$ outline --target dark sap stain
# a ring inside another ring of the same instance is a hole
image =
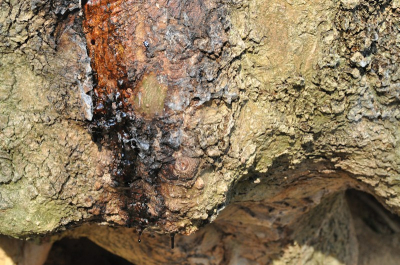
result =
[[[174,244],[175,237],[175,233],[173,233],[170,235],[171,239],[171,249],[174,249],[174,246],[175,242]]]
[[[94,107],[93,119],[90,125],[90,129],[98,144],[113,151],[113,162],[110,166],[110,172],[113,178],[113,187],[123,203],[120,209],[126,226],[144,228],[151,225],[164,226],[166,217],[165,197],[160,188],[160,182],[186,182],[191,185],[197,174],[200,160],[192,156],[191,145],[184,142],[182,136],[184,120],[183,112],[195,103],[205,102],[211,98],[208,89],[217,77],[203,73],[218,73],[218,64],[213,61],[221,55],[227,41],[226,26],[222,25],[225,9],[221,3],[205,5],[202,1],[161,1],[151,0],[140,2],[136,0],[88,0],[84,6],[84,21],[83,25],[95,81],[95,85],[92,96]]]
[[[141,243],[141,239],[142,231],[141,229],[138,233],[138,243]]]

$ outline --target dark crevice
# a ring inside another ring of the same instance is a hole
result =
[[[360,220],[375,233],[380,234],[394,234],[400,232],[400,217],[394,214],[389,211],[373,196],[367,193],[351,189],[346,192],[346,196],[354,218],[358,218]]]
[[[46,261],[43,265],[116,265],[114,264],[123,265],[134,265],[131,263],[122,258],[115,255],[102,248],[86,238],[74,239],[65,238],[61,240],[54,243]]]
[[[87,4],[88,0],[81,0],[81,7],[83,7]]]

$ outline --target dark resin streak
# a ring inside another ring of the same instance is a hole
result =
[[[171,239],[171,249],[174,249],[174,244],[175,234],[173,233],[170,235]]]
[[[138,243],[141,243],[141,239],[142,231],[141,229],[138,233]]]
[[[90,57],[96,83],[93,94],[94,110],[94,117],[90,126],[94,138],[100,145],[113,151],[114,157],[110,170],[114,183],[113,187],[121,202],[126,202],[120,209],[121,222],[128,226],[144,227],[153,226],[167,226],[173,222],[166,217],[165,197],[170,195],[162,185],[178,185],[189,187],[194,183],[200,164],[200,159],[194,149],[198,144],[192,142],[188,143],[183,136],[185,118],[191,115],[184,115],[190,108],[192,112],[213,96],[208,91],[217,77],[218,65],[213,61],[220,56],[227,41],[226,33],[222,24],[225,11],[222,4],[213,2],[192,1],[158,1],[152,0],[140,2],[133,0],[93,0],[87,2],[84,7],[85,18],[84,27]],[[169,225],[168,231],[175,232],[179,229]]]

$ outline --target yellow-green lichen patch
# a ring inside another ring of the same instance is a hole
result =
[[[164,103],[166,95],[167,90],[166,86],[162,85],[157,79],[156,75],[152,73],[144,77],[142,81],[139,85],[139,88],[133,100],[133,105],[135,109],[136,113],[140,113],[141,114],[148,118],[152,118],[157,115],[161,115],[164,110]]]
[[[68,218],[77,221],[79,214],[74,213],[73,207],[66,205],[64,202],[43,197],[39,195],[35,199],[31,199],[31,196],[27,196],[26,192],[23,188],[26,183],[27,182],[23,181],[13,185],[9,183],[8,190],[2,189],[1,193],[8,202],[8,206],[4,204],[4,199],[2,202],[2,208],[0,211],[0,222],[3,224],[0,229],[0,233],[17,238],[21,238],[38,234],[45,234],[53,231],[59,227],[63,218]],[[19,187],[20,191],[17,190]]]
[[[262,149],[258,154],[258,157],[256,165],[256,170],[260,172],[267,172],[269,167],[271,166],[276,158],[281,156],[285,154],[289,154],[290,146],[290,137],[288,136],[280,136],[275,139],[270,144],[266,143]]]

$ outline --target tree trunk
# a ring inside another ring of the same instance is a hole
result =
[[[108,250],[136,264],[303,264],[320,262],[326,264],[372,264],[378,260],[360,239],[364,237],[362,217],[368,210],[356,212],[358,201],[382,220],[377,227],[390,231],[387,237],[368,237],[377,257],[389,249],[385,264],[398,264],[396,245],[390,245],[400,230],[396,215],[400,213],[399,181],[400,173],[400,81],[399,57],[400,1],[334,0],[292,1],[264,0],[220,1],[92,0],[86,1],[0,0],[0,234],[22,239],[48,237],[53,241],[65,236],[86,237]],[[372,194],[386,209],[362,193],[344,194],[349,188]],[[176,233],[175,250],[169,249]],[[47,243],[42,247],[44,256],[48,250]]]

